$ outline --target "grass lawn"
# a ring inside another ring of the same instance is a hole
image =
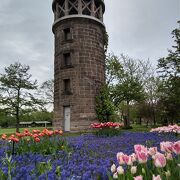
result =
[[[151,128],[152,127],[148,127],[144,125],[136,125],[134,124],[132,125],[133,129],[123,130],[123,131],[138,132],[149,132]],[[0,128],[0,135],[5,134],[12,134],[16,132],[16,128]],[[83,134],[85,133],[81,132],[79,133],[67,133],[64,135],[70,136],[74,136]],[[45,128],[43,127],[30,127],[32,128],[26,128],[28,129],[31,131],[34,129],[38,129],[41,130]],[[20,132],[23,132],[24,129],[27,129],[25,128],[20,128]],[[53,127],[47,127],[48,129]]]
[[[5,134],[12,134],[16,132],[16,128],[0,128],[0,135]],[[31,131],[34,129],[38,129],[41,130],[45,128],[43,127],[30,127],[32,128],[26,128],[28,129]],[[27,129],[25,128],[20,128],[20,132],[23,132],[24,129]]]

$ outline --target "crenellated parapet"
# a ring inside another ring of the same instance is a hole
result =
[[[103,21],[103,16],[105,9],[105,7],[104,0],[53,0],[53,2],[52,6],[54,14],[55,20],[56,21],[64,17],[72,17],[72,15],[75,16],[88,16],[92,18],[92,17],[101,21],[102,23]]]

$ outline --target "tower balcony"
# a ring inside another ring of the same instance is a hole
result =
[[[104,0],[53,0],[52,7],[54,14],[55,23],[58,20],[70,17],[84,17],[94,19],[100,22],[103,22],[103,15],[105,11],[105,7]]]

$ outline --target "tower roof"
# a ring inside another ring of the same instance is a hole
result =
[[[100,20],[103,21],[103,15],[105,11],[105,7],[104,0],[53,0],[52,7],[53,11],[55,14],[55,19],[57,19],[61,18],[65,16],[74,15],[80,15],[91,16]]]

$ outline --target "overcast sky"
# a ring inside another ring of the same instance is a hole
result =
[[[156,64],[158,58],[162,57],[167,55],[167,49],[173,45],[173,41],[171,35],[172,30],[177,27],[177,22],[180,18],[180,0],[105,0],[106,10],[104,17],[104,21],[109,35],[109,52],[113,52],[117,55],[124,53],[134,58],[145,59],[149,58],[152,63]],[[0,73],[2,73],[5,66],[8,66],[16,61],[20,61],[21,63],[30,65],[32,74],[34,78],[41,82],[48,79],[53,78],[53,56],[54,42],[52,30],[53,16],[51,8],[52,0],[0,0]]]

